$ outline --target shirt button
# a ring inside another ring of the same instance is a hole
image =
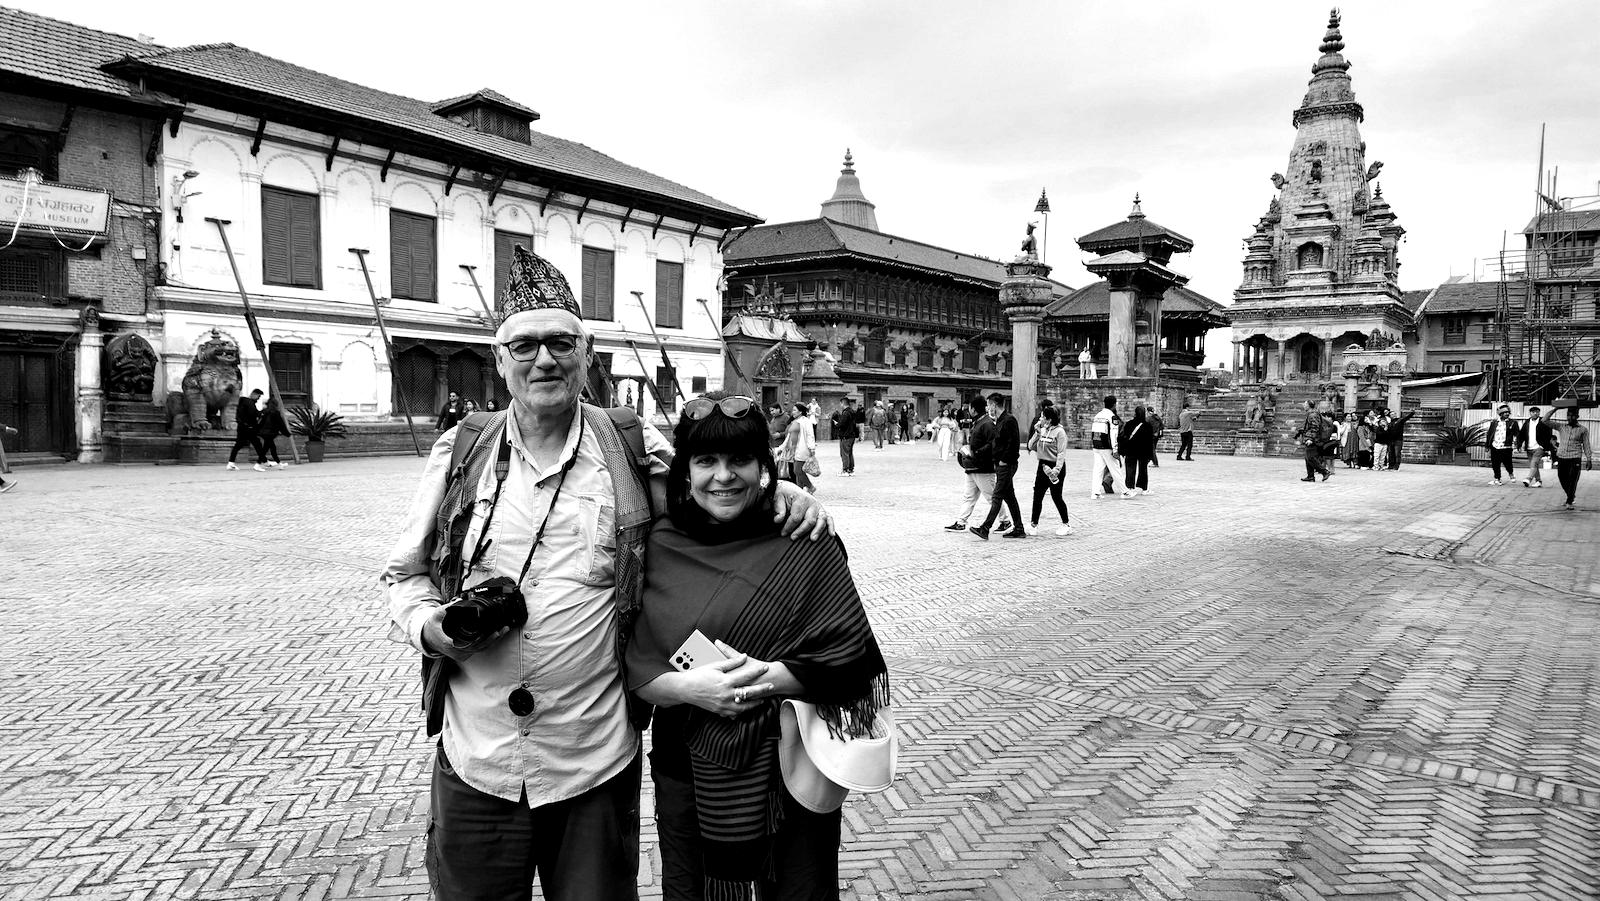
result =
[[[521,733],[523,737],[529,737],[531,734],[531,729],[524,729]]]
[[[526,631],[522,634],[525,639],[532,640],[534,636],[533,631]]]

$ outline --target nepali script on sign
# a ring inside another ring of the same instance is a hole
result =
[[[44,232],[52,231],[79,236],[103,236],[107,233],[111,200],[110,192],[75,188],[39,181],[29,184],[18,178],[0,177],[0,224],[8,233],[19,221],[22,228]]]

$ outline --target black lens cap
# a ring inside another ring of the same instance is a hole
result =
[[[508,698],[508,705],[511,711],[517,716],[527,716],[535,710],[535,698],[526,688],[519,687],[511,692]]]

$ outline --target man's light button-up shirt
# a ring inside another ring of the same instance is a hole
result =
[[[453,673],[444,710],[443,747],[458,776],[475,789],[512,801],[524,799],[532,808],[568,799],[596,787],[622,770],[637,752],[638,738],[628,719],[619,664],[615,652],[615,501],[598,439],[580,421],[575,415],[562,453],[548,468],[541,469],[524,447],[513,419],[506,424],[512,462],[488,534],[492,544],[463,584],[469,586],[496,576],[517,578],[548,510],[545,534],[521,583],[529,614],[526,626],[464,661]],[[427,572],[427,550],[422,544],[436,510],[455,435],[452,429],[435,444],[422,485],[384,575],[389,585],[391,636],[421,651],[421,625],[439,600]],[[495,489],[494,465],[488,465],[477,487],[477,504],[463,545],[469,555],[485,525]],[[519,718],[508,707],[509,694],[520,686],[534,696],[534,712]],[[656,429],[645,427],[646,447],[653,452],[667,445]],[[573,463],[563,482],[561,473],[569,460]]]

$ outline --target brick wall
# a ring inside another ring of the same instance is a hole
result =
[[[72,252],[84,242],[65,236],[60,241],[66,245],[67,294],[75,300],[95,301],[106,313],[138,315],[146,312],[146,300],[154,284],[157,257],[157,232],[146,225],[145,210],[157,207],[159,194],[155,170],[145,164],[145,153],[154,124],[147,119],[80,105],[74,109],[65,142],[58,157],[57,181],[66,185],[111,191],[113,200],[108,241],[82,252]],[[20,125],[54,132],[60,128],[68,111],[65,103],[0,92],[0,109]],[[143,248],[145,260],[135,260],[132,248]]]

